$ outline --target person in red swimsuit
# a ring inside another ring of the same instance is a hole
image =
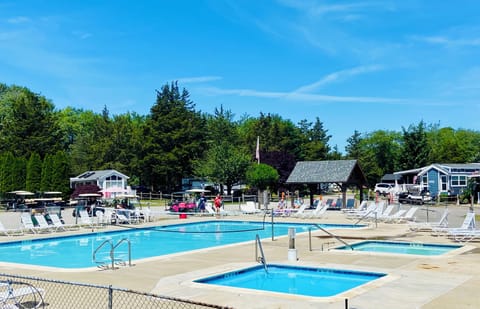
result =
[[[221,194],[217,194],[217,195],[214,200],[214,205],[216,209],[217,214],[220,213],[220,209],[222,205],[222,199],[220,195]]]

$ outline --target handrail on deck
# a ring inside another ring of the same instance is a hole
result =
[[[268,272],[268,269],[264,253],[263,248],[261,243],[260,238],[258,234],[256,234],[256,239],[255,252],[256,260],[261,263],[262,263],[266,272]],[[260,251],[261,256],[259,258],[258,253],[258,248]]]
[[[351,245],[346,242],[337,235],[335,235],[332,233],[328,231],[319,225],[317,224],[312,224],[324,232],[337,240],[342,243],[347,247],[349,247],[353,252],[354,248]],[[310,252],[311,250],[311,233],[309,233],[309,234]]]

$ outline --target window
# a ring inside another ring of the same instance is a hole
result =
[[[461,175],[455,175],[451,176],[451,185],[454,186],[466,186],[467,184],[467,176]]]
[[[425,190],[429,191],[428,190],[428,175],[426,174],[425,173],[422,177],[422,191]]]
[[[114,175],[107,177],[105,180],[105,187],[106,189],[111,188],[122,188],[122,178],[115,175]]]
[[[447,191],[447,176],[445,175],[441,175],[441,191]]]

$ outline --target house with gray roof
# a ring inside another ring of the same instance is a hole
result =
[[[330,183],[336,184],[341,188],[343,201],[343,205],[346,205],[346,192],[348,187],[355,186],[360,189],[360,196],[363,196],[363,188],[368,185],[367,180],[357,161],[358,160],[333,160],[329,161],[303,161],[297,162],[295,167],[289,176],[286,182],[288,184],[306,184],[311,188],[310,192],[314,192],[313,187],[319,184]],[[313,200],[313,194],[310,195],[311,203]]]
[[[440,164],[436,163],[420,168],[395,172],[394,174],[401,176],[404,184],[414,184],[419,186],[421,191],[428,191],[433,197],[443,193],[447,194],[458,195],[467,187],[469,178],[480,173],[480,163],[470,163],[462,164],[454,163]]]
[[[105,198],[113,198],[119,195],[129,193],[129,188],[127,184],[129,177],[115,170],[111,169],[112,170],[106,170],[88,171],[81,174],[76,177],[70,178],[70,187],[74,190],[77,186],[88,185],[96,185],[101,188],[101,192]]]

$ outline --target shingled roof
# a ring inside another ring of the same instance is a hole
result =
[[[363,172],[359,166],[356,160],[333,160],[331,161],[303,161],[297,162],[296,166],[289,176],[286,182],[291,184],[298,183],[306,184],[313,183],[311,184],[320,183],[336,183],[355,184],[359,186],[365,185],[367,184],[367,180]]]

